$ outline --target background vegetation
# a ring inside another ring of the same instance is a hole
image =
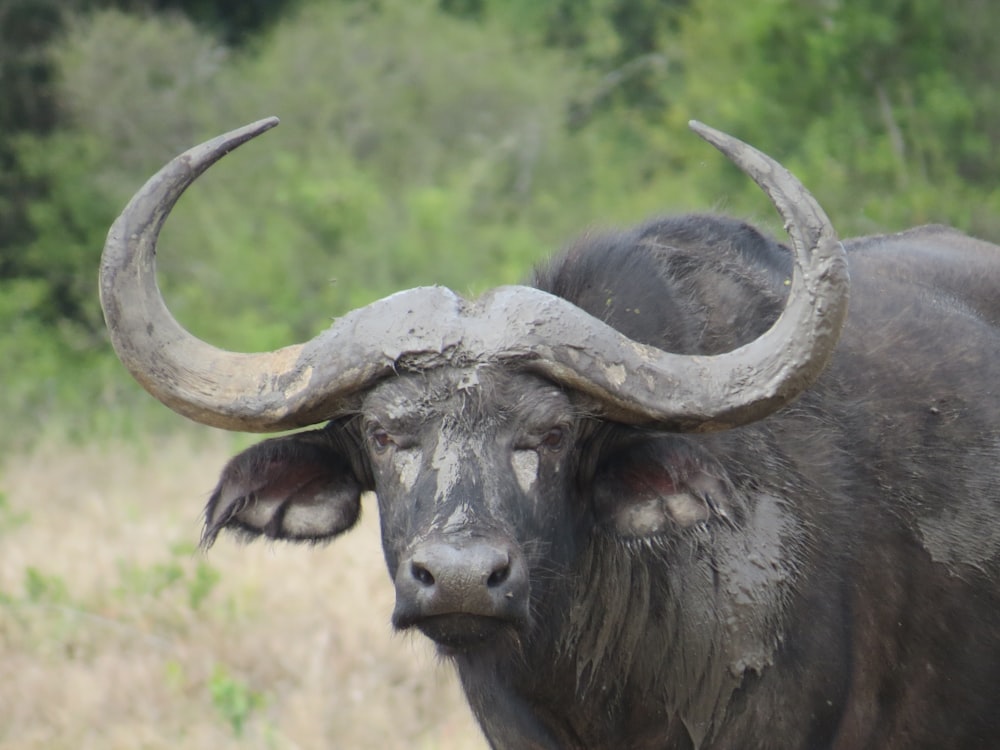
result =
[[[290,576],[310,579],[299,598],[288,592],[265,609],[247,604],[244,553],[201,560],[183,545],[196,536],[194,493],[210,488],[217,466],[240,439],[219,438],[204,477],[190,468],[203,448],[163,453],[182,421],[142,393],[113,358],[95,292],[97,265],[106,230],[134,190],[169,157],[210,136],[266,115],[280,115],[283,126],[224,159],[183,198],[163,234],[159,279],[175,315],[197,334],[234,350],[270,349],[312,336],[336,314],[402,287],[439,282],[466,294],[523,278],[533,264],[588,227],[634,222],[658,213],[719,210],[744,216],[780,232],[770,207],[747,180],[686,129],[687,119],[698,118],[752,142],[787,164],[820,199],[844,237],[940,221],[1000,242],[1000,15],[987,0],[335,0],[0,0],[0,382],[3,386],[0,499],[0,674],[19,674],[0,695],[0,747],[160,747],[125,729],[119,744],[86,730],[116,711],[103,702],[48,720],[70,684],[92,693],[128,671],[112,658],[117,652],[138,670],[130,684],[154,697],[122,709],[120,727],[146,728],[182,747],[221,747],[251,735],[259,747],[394,746],[383,734],[344,737],[337,721],[318,722],[367,689],[337,686],[309,670],[309,649],[272,652],[260,644],[325,637],[313,611],[318,594],[302,553],[284,550],[251,574],[263,589],[286,590]],[[400,748],[432,736],[425,725],[444,716],[428,698],[397,727]],[[154,525],[136,525],[147,502],[157,503]],[[300,620],[264,616],[301,603]],[[260,638],[225,639],[253,623]],[[409,677],[390,670],[389,679],[419,693]],[[434,735],[425,746],[466,746]]]
[[[382,559],[375,511],[365,515],[359,527],[328,548],[236,544],[223,538],[207,556],[193,553],[197,532],[197,496],[210,486],[231,449],[228,441],[193,429],[165,438],[146,438],[140,445],[47,446],[3,463],[4,491],[0,503],[0,750],[485,750],[451,671],[436,661],[426,638],[393,637],[388,622],[394,593]]]
[[[791,167],[823,202],[842,234],[895,230],[922,222],[943,221],[991,239],[1000,239],[1000,95],[999,19],[988,0],[769,0],[753,4],[717,0],[255,0],[0,0],[0,376],[9,410],[5,442],[31,440],[41,429],[90,436],[133,430],[135,419],[170,426],[174,418],[142,396],[114,361],[103,328],[94,281],[105,230],[135,188],[170,156],[205,138],[264,115],[278,114],[284,125],[215,167],[183,200],[165,231],[160,277],[171,306],[185,325],[225,347],[267,349],[312,335],[335,314],[401,287],[434,281],[467,292],[522,278],[534,262],[590,226],[632,222],[660,212],[722,209],[775,225],[769,208],[749,182],[685,130],[691,116],[717,125],[765,149]]]

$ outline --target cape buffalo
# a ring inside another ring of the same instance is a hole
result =
[[[260,354],[232,354],[198,340],[172,320],[156,287],[153,260],[158,232],[179,195],[222,154],[276,124],[272,118],[232,132],[179,156],[142,187],[110,231],[101,267],[102,304],[117,354],[143,386],[168,406],[198,422],[234,430],[268,432],[325,423],[316,429],[270,439],[238,455],[226,467],[206,509],[205,546],[223,530],[287,540],[325,541],[353,526],[366,490],[378,498],[385,559],[396,590],[394,627],[420,629],[456,667],[471,708],[492,748],[872,749],[997,747],[1000,729],[1000,248],[941,226],[840,242],[816,200],[779,164],[729,136],[691,124],[767,191],[787,225],[791,250],[738,220],[702,215],[656,220],[626,232],[587,236],[535,271],[531,286],[499,288],[471,301],[438,287],[407,290],[345,315],[308,343]]]

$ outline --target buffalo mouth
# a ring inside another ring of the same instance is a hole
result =
[[[436,643],[440,651],[445,654],[471,650],[493,641],[501,634],[516,629],[515,623],[508,619],[465,613],[449,613],[425,617],[411,624]]]

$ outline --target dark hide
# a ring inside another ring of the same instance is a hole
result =
[[[851,311],[838,351],[824,376],[796,402],[760,423],[713,435],[676,435],[593,419],[587,400],[528,373],[486,367],[403,374],[372,389],[359,414],[345,415],[320,430],[271,440],[233,460],[208,504],[206,542],[224,528],[282,538],[323,540],[351,527],[364,489],[378,493],[387,566],[397,586],[396,627],[420,627],[455,663],[470,704],[493,748],[679,748],[890,750],[995,747],[1000,728],[1000,248],[931,226],[898,235],[847,241],[852,281]],[[790,253],[743,223],[699,216],[653,222],[630,232],[587,237],[536,273],[534,284],[574,302],[637,340],[682,353],[716,353],[737,347],[764,332],[782,308],[790,273]]]

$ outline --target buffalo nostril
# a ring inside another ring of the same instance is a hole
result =
[[[425,587],[429,587],[434,585],[435,579],[431,572],[424,566],[415,562],[411,562],[411,574],[413,578]]]
[[[486,583],[488,587],[493,588],[501,585],[509,578],[511,571],[510,564],[505,564],[492,572],[489,576]]]
[[[528,571],[524,558],[513,544],[460,536],[443,540],[423,541],[415,546],[409,557],[401,561],[395,573],[396,603],[393,614],[393,625],[399,629],[417,626],[439,643],[450,647],[456,644],[484,640],[504,623],[518,625],[527,619],[529,587]]]

